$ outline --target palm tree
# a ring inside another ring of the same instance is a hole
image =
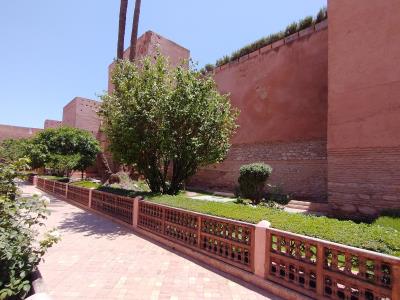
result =
[[[136,49],[137,43],[138,31],[140,12],[141,4],[141,0],[136,0],[133,21],[131,37],[130,50],[129,61],[133,62],[136,56]]]
[[[124,41],[125,35],[126,19],[128,3],[128,0],[121,0],[120,6],[119,23],[118,39],[117,54],[117,59],[123,59],[124,49]]]

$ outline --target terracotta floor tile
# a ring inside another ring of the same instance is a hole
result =
[[[197,299],[233,299],[237,300],[262,299],[280,299],[258,289],[243,285],[242,281],[232,281],[229,276],[225,277],[210,270],[186,258],[173,253],[155,244],[104,218],[85,211],[56,198],[49,196],[51,200],[50,209],[52,213],[47,222],[47,229],[57,227],[63,239],[55,246],[49,250],[39,267],[49,293],[55,300],[70,299],[155,299],[182,300]],[[24,186],[23,191],[29,193],[43,193],[32,186]]]

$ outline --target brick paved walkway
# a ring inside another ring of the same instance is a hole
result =
[[[254,287],[220,272],[195,262],[156,243],[139,236],[120,226],[108,220],[71,205],[54,197],[50,197],[52,201],[50,206],[51,214],[47,223],[48,228],[58,227],[63,239],[45,255],[45,261],[40,264],[40,270],[50,295],[56,300],[63,299],[195,299],[230,299],[234,300],[271,299],[279,299]],[[26,193],[42,193],[31,186],[24,186],[22,190]]]

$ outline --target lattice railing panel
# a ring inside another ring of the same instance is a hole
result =
[[[340,299],[363,300],[384,300],[391,299],[392,292],[390,289],[382,288],[372,285],[367,285],[356,281],[348,280],[349,278],[338,275],[330,274],[332,275],[325,275],[323,284],[324,290],[324,296],[331,299]]]
[[[125,197],[93,190],[92,195],[91,208],[98,211],[108,215],[131,225],[133,224],[133,199]]]
[[[85,206],[89,206],[89,196],[90,190],[88,189],[75,186],[71,185],[68,185],[67,198],[67,199],[72,200],[81,204]]]
[[[53,192],[53,188],[55,183],[55,181],[49,180],[44,180],[44,183],[43,190],[47,192],[51,193]]]
[[[138,226],[144,229],[148,230],[172,240],[179,242],[215,257],[246,270],[251,271],[253,267],[252,263],[253,255],[252,243],[254,232],[254,225],[232,221],[220,218],[215,218],[200,214],[143,201],[139,202],[139,217]]]
[[[324,246],[324,268],[346,276],[353,277],[373,284],[379,286],[390,288],[392,283],[391,272],[391,265],[373,257],[355,253],[348,248],[329,245]]]
[[[54,193],[61,196],[65,196],[67,185],[66,183],[59,182],[55,182],[54,189]]]
[[[153,232],[159,234],[163,234],[164,231],[163,226],[163,221],[157,218],[147,216],[143,214],[139,213],[138,224],[138,226],[142,228]]]
[[[267,238],[269,247],[266,252],[266,278],[298,291],[309,296],[317,298],[361,300],[388,300],[393,299],[393,265],[400,262],[387,256],[338,244],[273,229],[268,229]]]
[[[230,222],[226,221],[222,221],[223,219],[207,217],[202,217],[201,232],[206,233],[222,239],[232,241],[241,244],[250,246],[252,241],[252,237],[254,228],[252,225],[248,225],[243,223]]]
[[[45,180],[42,178],[38,177],[37,180],[37,187],[41,189],[43,189],[45,184]]]

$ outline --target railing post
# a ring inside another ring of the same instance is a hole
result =
[[[37,187],[37,183],[38,177],[39,176],[35,175],[34,174],[32,184],[36,187]]]
[[[92,206],[92,192],[94,188],[90,188],[89,190],[89,194],[88,198],[89,196],[88,207],[91,208]]]
[[[68,188],[69,184],[67,183],[66,182],[65,196],[66,200],[67,199],[68,193]]]
[[[254,271],[255,275],[262,278],[266,278],[266,268],[267,244],[267,229],[270,228],[271,224],[270,222],[263,220],[257,224],[255,228],[254,243]]]
[[[398,262],[397,264],[393,264],[392,269],[392,298],[390,299],[395,300],[400,300],[400,265]]]
[[[139,212],[139,201],[142,199],[139,197],[135,197],[133,200],[133,209],[132,224],[134,228],[137,228],[138,224]]]
[[[53,181],[53,186],[52,191],[54,194],[55,189],[56,181]]]
[[[316,274],[317,278],[316,287],[316,291],[319,296],[323,297],[324,293],[324,248],[323,244],[319,243],[317,244],[316,267]]]
[[[197,244],[198,248],[201,248],[201,230],[202,222],[200,214],[197,218],[198,225],[197,230]]]

